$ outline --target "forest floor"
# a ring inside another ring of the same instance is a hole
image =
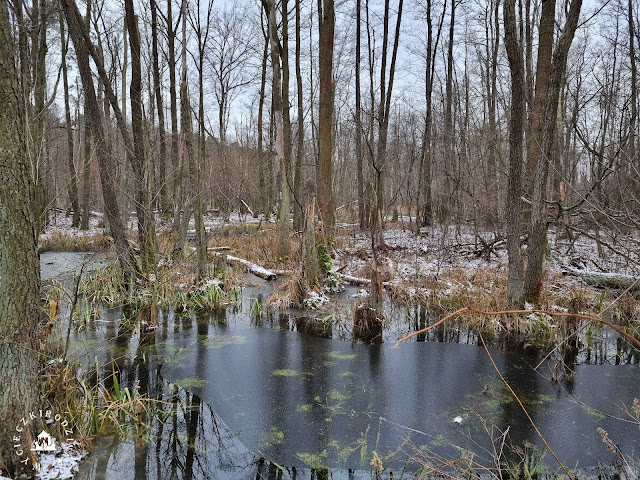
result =
[[[474,231],[471,225],[434,225],[417,233],[406,217],[400,217],[399,221],[386,223],[384,235],[386,247],[377,251],[376,260],[386,289],[395,300],[406,303],[417,300],[442,307],[444,312],[470,305],[483,310],[499,310],[505,308],[507,269],[508,262],[504,239],[498,232]],[[551,230],[548,235],[549,247],[544,269],[543,287],[536,308],[564,311],[571,309],[595,314],[613,304],[628,317],[633,317],[638,309],[633,294],[639,291],[637,284],[627,292],[620,290],[606,290],[588,285],[578,273],[596,272],[640,277],[640,235],[605,231],[576,234],[571,238]],[[209,215],[205,218],[210,247],[230,247],[232,254],[267,268],[292,271],[300,271],[300,246],[297,234],[291,237],[292,257],[287,260],[276,260],[277,225],[272,221],[233,213],[226,219],[221,216]],[[40,250],[107,251],[110,243],[104,232],[104,223],[100,214],[93,213],[88,231],[72,228],[70,217],[60,212],[40,237]],[[356,224],[340,223],[337,227],[331,253],[336,270],[342,275],[369,279],[374,261],[369,234],[360,231]],[[170,225],[158,222],[159,249],[169,249]],[[133,214],[127,223],[132,240],[135,236],[136,220]],[[595,239],[598,235],[600,240],[600,249]]]

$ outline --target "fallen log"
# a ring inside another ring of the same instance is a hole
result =
[[[366,286],[370,285],[371,281],[371,280],[366,278],[353,276],[352,275],[344,274],[340,274],[343,281],[350,284],[355,285],[362,286]]]
[[[572,268],[564,268],[567,274],[579,277],[589,285],[605,288],[627,289],[634,290],[640,290],[640,277],[630,275],[614,273],[600,272],[585,270],[580,270]]]
[[[249,271],[255,275],[267,280],[274,280],[276,277],[276,273],[273,272],[247,260],[237,257],[229,255],[226,255],[227,261],[228,263],[241,265]]]

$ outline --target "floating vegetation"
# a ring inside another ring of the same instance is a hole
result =
[[[284,442],[285,436],[282,431],[275,427],[271,427],[269,431],[263,434],[262,441],[261,443],[266,447],[282,444]]]
[[[356,354],[345,354],[338,351],[333,351],[329,352],[329,357],[333,359],[340,360],[352,360],[356,358]]]
[[[296,407],[296,411],[299,412],[309,413],[313,411],[313,405],[309,404],[303,404],[301,405],[297,405]]]
[[[296,457],[297,457],[303,462],[311,468],[317,470],[326,469],[326,462],[328,455],[327,451],[323,450],[320,454],[306,453],[296,453]]]
[[[272,372],[272,375],[276,376],[287,377],[291,377],[298,376],[299,372],[295,370],[291,369],[277,369]]]

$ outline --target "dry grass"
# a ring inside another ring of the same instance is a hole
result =
[[[271,294],[267,300],[267,305],[272,308],[280,309],[293,308],[301,308],[305,297],[305,290],[303,286],[303,276],[299,273],[294,273],[287,276],[279,285],[277,289]]]
[[[277,231],[271,229],[258,232],[240,235],[221,235],[215,230],[208,242],[209,247],[230,247],[233,255],[236,255],[266,268],[290,268],[296,266],[296,260],[298,259],[300,246],[297,237],[290,237],[290,244],[291,258],[283,260],[277,260]]]
[[[78,236],[70,235],[66,235],[58,232],[54,232],[48,237],[39,242],[39,253],[43,253],[49,251],[93,252],[104,252],[110,249],[112,242],[110,238],[102,233]]]
[[[48,365],[43,377],[43,389],[50,407],[54,412],[65,412],[73,426],[74,438],[87,450],[91,445],[91,439],[95,434],[121,433],[132,428],[143,429],[150,414],[155,401],[137,392],[119,386],[119,375],[113,366],[113,373],[104,377],[95,372],[102,368],[97,363],[92,370],[79,369],[77,364],[55,362]]]

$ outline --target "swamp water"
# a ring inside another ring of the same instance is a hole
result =
[[[343,322],[324,322],[309,335],[309,320],[296,311],[251,316],[252,306],[266,297],[272,287],[256,280],[258,287],[244,287],[240,304],[208,315],[160,313],[157,330],[141,335],[135,326],[120,322],[121,309],[103,309],[100,318],[72,335],[72,352],[89,365],[98,363],[106,384],[114,366],[121,373],[120,385],[162,401],[148,428],[126,438],[101,437],[96,441],[95,452],[85,461],[77,478],[87,479],[246,478],[372,478],[370,463],[375,450],[385,468],[384,478],[409,478],[421,468],[411,460],[418,457],[439,464],[473,453],[473,462],[492,467],[494,451],[501,446],[500,432],[509,431],[508,445],[519,446],[535,456],[545,447],[496,372],[483,347],[475,345],[473,335],[447,330],[423,339],[451,341],[411,341],[394,348],[392,341],[421,323],[421,309],[390,308],[391,325],[381,345],[362,345],[335,339],[347,336]],[[548,379],[555,362],[553,355],[534,370],[543,356],[537,353],[514,353],[489,349],[496,365],[523,402],[534,421],[565,466],[595,475],[598,464],[611,465],[615,459],[596,431],[600,426],[628,457],[639,458],[640,434],[638,423],[626,413],[640,394],[640,370],[637,354],[611,333],[603,333],[605,339],[592,350],[579,352],[574,358],[583,364],[574,367],[575,375],[553,383]],[[354,288],[342,294],[342,315],[347,315]],[[543,457],[549,474],[558,468],[548,453]]]

